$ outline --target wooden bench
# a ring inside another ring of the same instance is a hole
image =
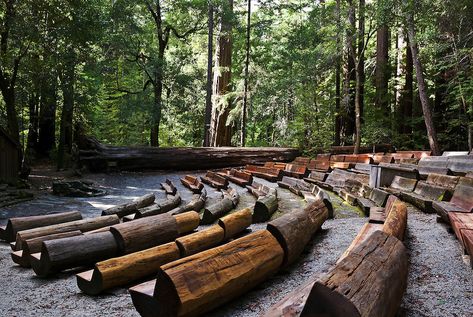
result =
[[[371,208],[370,207],[369,218],[369,222],[372,223],[379,223],[384,224],[385,221],[387,216],[394,206],[395,202],[400,201],[395,195],[389,195],[389,196],[386,202],[385,207],[379,207],[375,206]]]
[[[274,194],[275,190],[274,188],[271,188],[267,186],[257,182],[254,182],[250,185],[246,186],[247,190],[256,198],[258,199],[260,197],[265,196],[270,194]]]
[[[344,163],[345,162],[349,162],[359,164],[359,163],[366,164],[373,164],[374,162],[372,156],[369,154],[355,154],[351,155],[345,155]]]
[[[205,208],[200,222],[202,224],[210,224],[214,222],[219,218],[223,216],[237,206],[239,199],[239,195],[238,191],[230,187],[226,190],[222,190],[223,198],[211,205]]]
[[[238,185],[244,187],[252,183],[253,179],[252,175],[243,171],[242,171],[235,169],[229,169],[231,170],[226,170],[219,172],[219,176],[220,175],[226,178],[230,181],[237,184]]]
[[[374,163],[378,164],[381,163],[394,163],[394,157],[391,155],[385,155],[383,154],[381,155],[378,154],[373,156]]]
[[[296,159],[291,163],[298,165],[302,165],[306,166],[310,163],[311,159],[312,158],[306,157],[296,157]]]
[[[441,218],[443,220],[447,223],[449,222],[449,213],[454,212],[465,213],[469,213],[473,212],[473,187],[463,185],[459,184],[455,189],[452,197],[449,202],[442,201],[440,202],[433,202],[432,206],[433,208]]]
[[[435,201],[449,200],[449,192],[447,188],[430,184],[423,181],[419,181],[416,186],[414,192],[401,192],[401,198],[405,201],[410,203],[423,211],[427,213],[434,213],[435,211],[432,204]]]
[[[357,205],[364,211],[365,215],[369,216],[371,212],[371,208],[376,206],[381,207],[385,206],[387,200],[390,194],[382,189],[374,188],[370,193],[369,197],[368,198],[364,197],[358,197],[357,200]]]
[[[200,177],[202,182],[207,184],[217,189],[218,190],[227,188],[229,184],[227,179],[221,176],[215,172],[209,171],[208,171],[205,176]]]
[[[470,265],[473,269],[473,230],[467,229],[463,230],[462,231],[462,238],[466,252],[470,255]]]
[[[309,176],[303,179],[307,182],[316,184],[323,183],[326,179],[328,175],[327,173],[323,172],[312,171],[309,175]]]
[[[463,249],[464,250],[466,249],[462,233],[465,230],[473,230],[473,215],[472,213],[450,212],[448,214],[449,220],[453,230]]]
[[[328,161],[311,160],[307,167],[310,171],[328,172],[331,170],[330,161],[326,160]]]
[[[407,154],[412,154],[414,158],[419,159],[423,158],[424,157],[431,156],[432,152],[430,151],[396,151],[396,153],[400,154],[409,153]]]
[[[187,175],[183,178],[180,178],[181,183],[187,188],[193,192],[194,194],[199,193],[201,192],[204,187],[204,186],[199,180],[197,177],[191,175]]]
[[[298,178],[303,178],[307,176],[308,174],[308,170],[306,166],[302,165],[291,164],[287,164],[283,171],[282,170],[283,175]]]
[[[253,165],[247,165],[245,168],[244,172],[252,174],[254,176],[262,178],[272,182],[275,182],[282,179],[282,170],[280,169],[274,168],[270,168]]]
[[[166,213],[172,214],[170,215],[175,215],[183,213],[190,211],[195,211],[200,212],[201,209],[204,208],[207,197],[207,192],[204,187],[200,193],[201,194],[193,194],[191,199],[187,204],[178,206]]]
[[[164,190],[167,195],[175,195],[177,191],[177,189],[171,180],[167,179],[166,179],[164,183],[161,183],[161,186]]]
[[[283,176],[282,180],[277,182],[279,187],[284,188],[289,190],[293,193],[300,196],[302,191],[312,191],[314,185],[311,184],[299,179],[286,176]]]
[[[412,192],[414,191],[418,181],[415,179],[402,177],[400,176],[395,176],[392,182],[389,187],[383,189],[388,192],[397,196],[398,196],[403,192]]]
[[[372,164],[366,163],[357,163],[350,171],[352,172],[366,174],[370,174]]]
[[[286,167],[287,163],[279,162],[264,162],[266,163],[262,166],[268,168],[284,170]]]

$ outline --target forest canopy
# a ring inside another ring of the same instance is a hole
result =
[[[461,150],[473,147],[473,2],[469,0],[304,1],[174,0],[112,0],[1,0],[0,10],[0,122],[20,143],[27,158],[46,156],[58,158],[60,167],[71,153],[75,133],[79,132],[94,136],[102,142],[119,145],[184,146],[298,146],[309,154],[332,145],[390,143],[401,149]]]

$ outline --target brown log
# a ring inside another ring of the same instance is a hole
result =
[[[181,235],[192,231],[196,228],[198,227],[200,220],[199,215],[198,213],[194,211],[189,211],[191,212],[187,212],[180,214],[178,214],[173,216],[175,219],[177,224],[177,228],[179,235]]]
[[[256,223],[268,221],[271,217],[274,212],[278,209],[278,201],[277,194],[270,194],[259,198],[256,202],[254,207],[253,222]]]
[[[204,186],[199,180],[197,177],[191,175],[187,175],[183,178],[180,178],[181,183],[195,194],[199,194],[202,190],[204,187]]]
[[[119,286],[126,285],[150,275],[155,274],[161,265],[177,260],[180,256],[179,249],[174,241],[155,247],[123,256],[103,261],[96,264],[93,270],[83,272],[76,275],[78,287],[85,293],[91,295],[96,295],[108,289]],[[151,292],[152,293],[154,289],[154,284]]]
[[[171,180],[167,179],[166,179],[164,183],[161,183],[162,190],[163,189],[164,189],[166,194],[169,195],[175,195],[177,191],[177,189],[174,184],[173,184]]]
[[[169,214],[175,215],[189,211],[195,211],[199,212],[205,206],[205,202],[207,198],[207,193],[205,189],[202,189],[201,193],[199,194],[194,194],[192,197],[191,201],[186,204],[186,205],[175,208],[168,212],[171,213]]]
[[[253,217],[252,212],[250,208],[248,208],[238,211],[219,219],[218,223],[224,230],[224,238],[229,239],[233,237],[237,234],[241,232],[252,224]]]
[[[158,273],[154,295],[158,304],[152,316],[183,316],[202,315],[206,312],[248,291],[277,272],[282,263],[284,253],[278,242],[268,230],[261,230],[226,244],[162,266]],[[150,309],[145,307],[136,307],[142,315]]]
[[[213,225],[213,226],[198,232],[192,234],[186,235],[175,240],[175,242],[179,248],[181,258],[186,257],[218,245],[225,240],[225,230],[221,226],[217,225]]]
[[[35,253],[30,256],[31,265],[37,276],[44,277],[65,269],[87,266],[97,262],[117,255],[118,251],[118,247],[112,232],[101,232],[92,234],[52,240],[43,242],[41,253]]]
[[[133,219],[137,219],[141,218],[155,215],[165,213],[179,206],[181,202],[181,198],[178,192],[174,195],[168,195],[166,200],[144,208],[138,209],[134,215]]]
[[[285,253],[283,264],[283,267],[294,263],[303,251],[307,244],[315,233],[320,229],[322,225],[329,216],[328,210],[322,200],[317,200],[312,203],[302,210],[297,210],[289,212],[278,218],[268,223],[267,228],[276,238],[282,247]]]
[[[230,211],[234,208],[234,205],[231,199],[227,198],[223,198],[223,199],[216,202],[216,203],[205,208],[202,216],[201,223],[202,224],[209,224],[214,223],[217,219],[221,217]]]
[[[117,242],[120,254],[127,254],[153,247],[160,244],[172,241],[179,235],[176,219],[169,213],[143,218],[128,222],[119,224],[111,227],[110,230]]]
[[[86,219],[69,222],[48,226],[26,230],[18,232],[16,238],[15,251],[23,249],[23,241],[42,236],[73,231],[79,230],[84,233],[85,232],[94,230],[117,224],[119,223],[119,219],[117,215],[111,215],[109,216],[104,216],[92,218],[86,218]]]
[[[381,231],[376,231],[366,240],[314,284],[303,310],[301,316],[348,316],[363,316],[394,317],[397,312],[407,285],[408,264],[406,250],[402,242],[396,238]]]
[[[132,300],[133,304],[141,316],[156,316],[156,314],[159,310],[159,303],[154,297],[154,291],[156,284],[156,279],[151,280],[132,287],[129,290]]]
[[[338,263],[349,254],[352,250],[356,248],[366,240],[370,237],[373,232],[383,229],[383,225],[378,223],[365,223],[362,228],[358,233],[357,235],[350,245],[340,258],[337,260],[337,264]]]
[[[294,290],[288,294],[281,300],[272,306],[270,308],[262,317],[298,317],[300,316],[312,288],[317,278],[310,278],[307,282]]]
[[[78,211],[73,211],[67,212],[53,214],[34,216],[11,218],[8,221],[4,231],[3,237],[0,236],[0,238],[9,242],[15,241],[16,235],[19,231],[48,226],[82,219],[82,214]]]
[[[102,216],[116,214],[121,218],[132,213],[136,213],[138,209],[151,205],[155,200],[154,194],[149,194],[142,196],[131,202],[115,206],[102,211]]]
[[[200,178],[202,182],[211,186],[219,190],[221,189],[225,189],[227,188],[229,184],[228,180],[224,177],[215,172],[209,171],[208,171],[205,176],[201,176]]]
[[[398,198],[392,205],[387,216],[383,226],[383,231],[388,234],[393,236],[402,241],[404,240],[405,231],[407,226],[407,208],[405,204],[401,201]]]
[[[78,230],[74,231],[43,236],[31,239],[25,241],[24,244],[23,250],[15,251],[11,254],[13,262],[14,262],[22,267],[26,267],[26,268],[30,267],[30,254],[37,253],[41,251],[42,243],[46,241],[64,238],[82,235],[82,232]]]

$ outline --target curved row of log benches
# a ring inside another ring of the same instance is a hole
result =
[[[127,285],[156,273],[160,266],[192,255],[216,246],[226,241],[239,234],[249,226],[252,222],[252,210],[247,208],[228,215],[220,219],[217,224],[203,230],[176,238],[174,241],[163,244],[137,252],[96,263],[93,269],[77,274],[77,283],[79,288],[85,293],[92,295],[96,295],[110,288]]]
[[[306,316],[370,316],[391,317],[396,315],[398,309],[407,286],[408,265],[406,248],[403,244],[404,235],[407,224],[407,209],[404,203],[395,197],[389,210],[386,210],[387,216],[384,224],[365,224],[347,250],[333,267],[325,274],[310,279],[300,287],[291,292],[267,311],[263,316],[268,317],[283,316],[287,317]]]
[[[267,229],[260,230],[222,245],[164,265],[158,271],[156,280],[147,282],[131,288],[130,291],[134,305],[142,316],[182,316],[201,315],[248,291],[278,272],[282,268],[296,261],[310,239],[328,217],[328,211],[323,201],[319,200],[309,205],[304,209],[290,212],[268,223]]]
[[[253,222],[255,223],[268,221],[274,213],[278,208],[278,201],[277,192],[275,188],[271,188],[265,185],[255,182],[245,188],[257,199],[255,203],[253,217]]]

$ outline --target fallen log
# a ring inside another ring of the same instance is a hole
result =
[[[222,242],[225,238],[225,230],[221,226],[217,225],[210,226],[211,227],[201,231],[181,237],[176,239],[175,243],[176,243],[179,249],[181,258],[192,255],[199,252],[216,246]]]
[[[223,195],[223,199],[216,202],[216,203],[205,208],[202,215],[201,224],[210,224],[215,222],[219,218],[223,216],[234,208],[235,208],[239,201],[239,195],[237,191],[230,187],[226,190],[222,190]]]
[[[253,220],[254,223],[264,222],[270,219],[272,215],[278,208],[278,202],[277,193],[275,189],[271,194],[261,197],[257,200],[254,207]]]
[[[22,267],[28,268],[31,267],[30,262],[30,254],[37,253],[41,251],[42,243],[46,241],[64,238],[82,235],[82,232],[78,230],[68,232],[55,234],[34,238],[24,241],[24,245],[23,250],[15,251],[11,253],[12,260],[14,262]]]
[[[294,290],[284,297],[283,299],[272,306],[270,308],[262,317],[298,317],[300,316],[312,288],[315,283],[316,278],[310,278],[309,281]]]
[[[405,204],[398,199],[396,199],[389,210],[385,221],[383,227],[383,231],[388,234],[393,236],[402,241],[404,240],[405,231],[407,226],[407,208]]]
[[[190,148],[122,147],[110,146],[101,144],[92,138],[83,136],[79,142],[79,159],[81,164],[85,165],[93,172],[102,172],[112,165],[115,169],[124,170],[200,170],[229,167],[232,166],[242,166],[248,164],[263,164],[268,161],[291,161],[299,155],[299,150],[292,148],[269,148],[212,147]]]
[[[408,264],[406,250],[402,242],[396,238],[381,231],[376,231],[367,239],[314,284],[303,310],[301,316],[363,316],[394,317],[397,312],[407,285]]]
[[[200,315],[246,292],[277,272],[282,263],[284,252],[278,242],[268,230],[261,230],[223,245],[162,266],[158,273],[154,297],[158,302],[151,316],[181,316]],[[151,311],[149,307],[143,306],[136,306],[142,316],[148,316],[146,313]]]
[[[307,244],[316,232],[320,229],[322,225],[329,217],[329,212],[323,201],[324,200],[317,200],[312,203],[302,210],[298,210],[289,212],[278,218],[268,223],[267,228],[279,242],[283,249],[285,254],[283,264],[283,266],[287,266],[295,262],[302,252]]]
[[[245,208],[245,209],[238,211],[226,216],[219,219],[218,225],[224,229],[224,238],[229,239],[233,237],[251,225],[253,217],[252,212],[250,208]]]
[[[164,189],[166,194],[169,195],[175,195],[177,191],[177,189],[174,184],[173,184],[171,180],[167,179],[166,179],[164,183],[161,183],[162,190],[163,189]]]
[[[191,232],[192,231],[199,226],[200,219],[198,213],[194,211],[189,211],[191,212],[187,212],[179,214],[172,216],[175,218],[177,225],[177,230],[180,236],[181,235]]]
[[[127,215],[131,214],[136,213],[138,209],[151,205],[155,200],[154,194],[148,194],[143,196],[142,196],[135,200],[129,203],[126,203],[112,207],[102,211],[102,216],[116,214],[121,218]]]
[[[186,204],[186,205],[175,208],[169,211],[170,215],[174,215],[182,213],[189,211],[195,211],[199,212],[205,206],[205,202],[207,198],[207,193],[205,189],[202,189],[201,193],[199,194],[194,194],[192,197],[191,201]]]
[[[31,254],[30,259],[31,265],[36,275],[40,277],[45,277],[54,273],[70,268],[87,266],[97,262],[117,255],[119,250],[116,240],[111,232],[101,232],[88,235],[84,235],[48,241],[43,242],[42,246],[41,253]]]
[[[91,295],[95,295],[99,294],[105,290],[120,286],[129,284],[144,277],[154,274],[158,270],[161,265],[177,260],[180,256],[180,252],[175,242],[170,242],[155,247],[127,255],[103,261],[96,264],[93,270],[83,272],[76,275],[78,287],[85,293]]]
[[[179,206],[182,200],[180,195],[176,191],[175,195],[168,195],[166,200],[144,208],[138,209],[134,215],[133,219],[137,219],[165,213]]]
[[[199,180],[197,177],[191,175],[187,175],[183,178],[180,178],[181,183],[195,194],[197,194],[201,192],[204,187],[204,186]]]
[[[53,234],[63,233],[78,230],[84,233],[85,232],[96,230],[102,228],[111,226],[119,223],[119,219],[117,215],[112,215],[108,216],[104,216],[79,220],[53,225],[37,228],[21,231],[17,233],[16,241],[15,246],[15,251],[22,250],[23,248],[24,241],[34,238],[45,236]]]
[[[53,214],[34,216],[11,218],[8,221],[6,227],[0,228],[0,239],[5,240],[8,242],[13,242],[16,238],[16,234],[20,231],[53,225],[82,219],[82,214],[78,211],[72,211],[70,212],[66,212]]]

